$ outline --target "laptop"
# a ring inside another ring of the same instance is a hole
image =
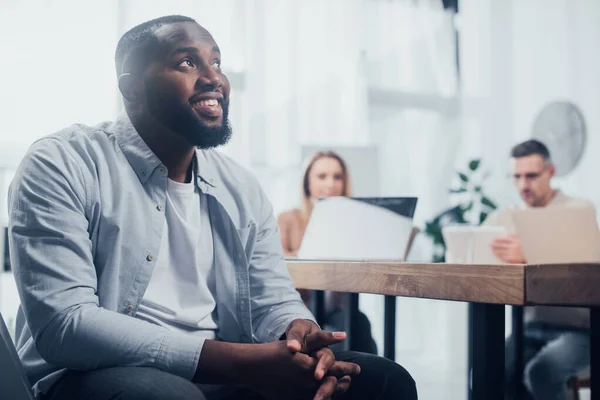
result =
[[[495,256],[492,251],[490,245],[495,238],[508,235],[506,229],[501,226],[483,226],[461,225],[450,225],[442,228],[442,234],[446,247],[445,261],[448,263],[463,264],[502,264],[504,262]]]
[[[597,223],[595,209],[591,206],[569,206],[561,207],[557,206],[519,210],[513,210],[512,214],[517,234],[521,241],[522,249],[528,264],[575,263],[593,263],[600,262],[600,231]]]
[[[373,197],[369,198],[337,197],[328,197],[318,201],[314,206],[298,252],[298,258],[303,259],[336,260],[404,260],[413,234],[413,227],[412,218],[416,207],[417,197]]]

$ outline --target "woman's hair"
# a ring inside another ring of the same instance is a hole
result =
[[[312,210],[313,205],[310,198],[309,177],[311,170],[315,162],[323,158],[331,158],[337,160],[340,164],[343,176],[342,175],[343,184],[341,196],[351,196],[351,190],[350,175],[345,162],[338,154],[332,151],[320,151],[312,155],[308,160],[305,166],[302,179],[302,210],[305,217],[308,218]]]

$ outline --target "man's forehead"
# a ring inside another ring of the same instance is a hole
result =
[[[540,155],[534,155],[529,156],[514,158],[512,160],[513,167],[515,171],[521,171],[525,172],[531,170],[536,170],[533,172],[539,172],[539,169],[543,168],[545,161]]]
[[[216,44],[211,34],[204,28],[194,22],[180,22],[178,23],[170,24],[159,27],[155,32],[155,35],[164,46],[164,51],[171,51],[183,44],[187,44],[195,42],[204,42],[212,46],[216,45]]]

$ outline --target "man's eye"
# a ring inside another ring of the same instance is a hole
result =
[[[221,61],[220,60],[216,60],[212,63],[212,67],[216,69],[220,69],[221,65]]]
[[[183,60],[177,65],[180,66],[192,68],[195,66],[192,61],[188,60],[190,59],[186,59],[184,60]]]

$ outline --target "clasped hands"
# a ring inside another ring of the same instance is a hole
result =
[[[357,364],[335,360],[335,354],[327,346],[341,342],[346,339],[346,332],[332,332],[320,330],[318,326],[310,321],[302,319],[296,319],[287,327],[284,339],[270,344],[279,355],[272,360],[276,364],[269,368],[272,378],[262,387],[257,388],[262,395],[269,399],[306,399],[323,400],[331,398],[334,394],[346,392],[350,388],[351,377],[360,374],[360,368]]]

